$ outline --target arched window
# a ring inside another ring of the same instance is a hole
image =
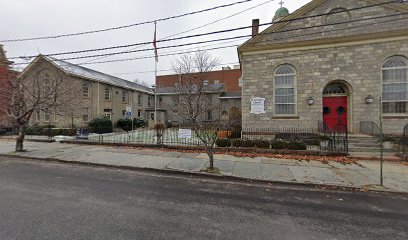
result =
[[[338,94],[342,94],[342,95],[347,93],[345,88],[343,84],[341,83],[335,82],[328,85],[324,88],[323,93],[325,95]]]
[[[290,65],[286,64],[278,67],[275,71],[274,77],[275,77],[274,83],[275,103],[275,114],[280,115],[294,115],[296,112],[296,73],[295,69]]]
[[[43,86],[44,92],[44,96],[47,96],[51,94],[51,78],[49,74],[48,73],[44,73],[41,78],[41,81]]]
[[[82,93],[84,98],[89,98],[90,92],[90,83],[86,81],[83,81],[82,86]]]
[[[111,100],[111,88],[108,86],[106,86],[105,89],[105,100]]]
[[[382,93],[383,109],[383,113],[394,114],[404,114],[408,113],[407,103],[408,101],[408,61],[405,57],[399,56],[394,56],[387,59],[384,63],[382,67]]]

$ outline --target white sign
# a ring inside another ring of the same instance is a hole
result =
[[[251,109],[250,113],[253,114],[264,114],[265,112],[265,98],[261,98],[257,97],[258,98],[252,98],[251,101]]]
[[[132,107],[131,106],[127,106],[126,108],[126,112],[132,112]]]
[[[192,137],[192,133],[191,129],[179,129],[178,136],[179,138],[183,138],[190,139]]]

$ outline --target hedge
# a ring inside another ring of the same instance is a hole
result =
[[[90,121],[89,126],[92,130],[93,133],[103,134],[106,133],[110,133],[113,131],[112,122],[108,117],[104,116],[98,116]]]

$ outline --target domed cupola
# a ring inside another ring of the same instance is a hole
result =
[[[274,18],[273,17],[273,22],[276,22],[280,20],[290,14],[289,10],[287,8],[283,7],[284,2],[282,1],[281,1],[278,3],[282,6],[276,11]]]

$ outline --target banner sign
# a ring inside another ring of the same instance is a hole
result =
[[[265,112],[265,98],[261,98],[257,97],[251,99],[251,109],[250,113],[253,114],[264,114]]]
[[[192,137],[192,133],[191,129],[179,129],[178,136],[178,138],[183,138],[190,139]]]

